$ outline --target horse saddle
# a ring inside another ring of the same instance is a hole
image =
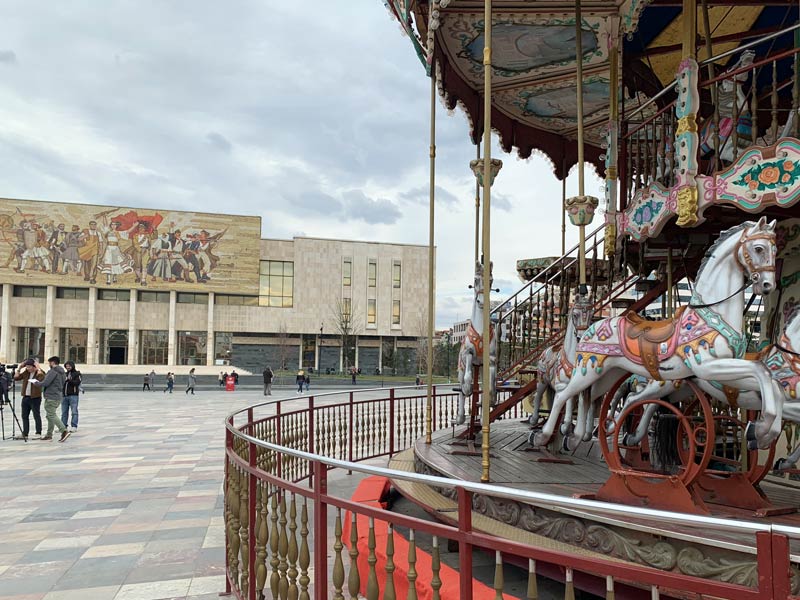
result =
[[[624,355],[635,363],[642,364],[654,380],[661,380],[659,369],[660,362],[667,359],[673,355],[677,346],[677,330],[686,306],[682,306],[675,313],[674,318],[656,321],[648,320],[633,312],[626,314],[620,321],[620,342]]]

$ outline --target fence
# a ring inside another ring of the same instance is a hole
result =
[[[458,598],[473,598],[472,548],[483,548],[496,556],[494,587],[498,598],[504,597],[503,562],[526,565],[528,572],[527,598],[537,598],[537,572],[564,580],[565,598],[574,598],[575,582],[588,578],[605,580],[606,598],[614,598],[615,587],[642,592],[652,598],[676,593],[730,599],[790,599],[798,576],[790,564],[790,541],[800,540],[800,529],[738,520],[729,520],[649,510],[386,469],[362,461],[393,454],[409,446],[424,433],[426,397],[418,386],[327,394],[259,404],[231,414],[226,421],[225,502],[227,592],[240,599],[254,600],[267,597],[299,599],[355,598],[440,597],[443,591],[441,548],[449,543],[459,547]],[[681,574],[617,560],[522,544],[474,530],[471,521],[473,495],[503,498],[546,509],[588,509],[618,516],[634,516],[642,522],[680,525],[752,536],[757,552],[757,582],[750,586]],[[414,482],[445,490],[457,500],[457,524],[451,526],[389,512],[378,506],[329,494],[328,484],[333,471],[358,473]],[[445,428],[455,413],[456,393],[434,389],[432,422],[434,430]],[[431,558],[418,557],[415,539],[421,531],[434,537]],[[396,555],[397,527],[408,530],[403,556]],[[515,410],[505,418],[520,418]]]

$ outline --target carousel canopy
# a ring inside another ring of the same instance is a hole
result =
[[[492,122],[505,152],[515,150],[523,159],[538,151],[551,159],[556,176],[562,180],[577,161],[576,67],[575,48],[575,1],[493,0],[493,105]],[[608,117],[610,79],[609,42],[623,36],[623,111],[642,105],[672,82],[681,59],[682,29],[681,0],[586,0],[582,1],[582,38],[584,73],[584,114],[586,130],[586,160],[603,171],[602,150]],[[461,105],[471,122],[471,142],[478,143],[482,135],[482,119],[484,0],[383,0],[411,39],[425,67],[436,66],[441,96],[450,110]],[[797,0],[706,0],[714,56],[797,22]],[[759,57],[793,46],[795,36],[787,34],[754,48]],[[698,7],[698,57],[706,57],[703,12]],[[728,57],[719,62],[724,67],[732,58]]]

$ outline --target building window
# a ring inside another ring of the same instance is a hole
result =
[[[15,285],[13,288],[13,297],[40,298],[46,298],[46,287],[32,286],[19,286]]]
[[[138,302],[163,303],[169,303],[170,299],[170,295],[169,292],[140,291],[139,291],[138,294]],[[154,364],[160,364],[159,362]]]
[[[292,308],[293,304],[293,262],[267,260],[260,262],[260,281],[259,302],[260,306]]]
[[[60,350],[59,354],[63,362],[69,360],[78,363],[86,363],[88,329],[64,328],[60,329]]]
[[[344,259],[343,264],[343,268],[342,272],[343,274],[342,283],[344,287],[348,287],[352,285],[352,263],[351,259]]]
[[[258,306],[259,302],[259,297],[257,296],[235,295],[221,294],[215,294],[215,304],[221,305],[250,306]]]
[[[181,292],[177,294],[177,303],[191,304],[195,304],[208,305],[208,294],[200,293],[185,293]]]
[[[120,330],[102,329],[99,335],[99,345],[100,351],[99,360],[101,364],[111,364],[122,365],[127,364],[128,360],[129,344],[129,334],[128,330]]]
[[[401,263],[398,261],[393,261],[393,288],[401,288]]]
[[[374,326],[376,323],[376,299],[368,299],[367,316],[367,324]]]
[[[342,317],[346,318],[350,318],[352,314],[352,298],[342,298]]]
[[[98,289],[98,300],[113,301],[130,301],[130,290]]]
[[[140,364],[164,365],[168,364],[168,344],[169,336],[168,331],[162,330],[140,330]]]
[[[60,299],[77,299],[84,300],[88,299],[89,293],[88,288],[70,288],[58,287],[56,291],[56,297]]]
[[[229,365],[232,357],[232,346],[233,334],[229,332],[215,332],[215,364],[222,364]]]
[[[392,311],[392,325],[400,325],[400,314],[401,316],[400,307],[400,300],[393,300]]]
[[[184,365],[205,365],[207,353],[207,332],[196,332],[182,331],[178,333],[178,363]]]
[[[377,261],[374,259],[370,259],[368,263],[368,288],[375,288],[377,284]]]
[[[33,357],[37,357],[40,362],[44,360],[45,336],[45,329],[34,327],[20,327],[17,331],[17,362]],[[15,292],[18,287],[25,287],[23,286],[15,286]]]

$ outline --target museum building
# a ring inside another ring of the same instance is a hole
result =
[[[425,333],[428,272],[428,246],[299,237],[288,240],[261,239],[261,217],[0,199],[0,226],[5,247],[0,256],[0,362],[17,362],[33,355],[43,359],[55,354],[80,364],[155,365],[231,365],[258,373],[268,364],[274,369],[312,368],[324,372],[343,371],[353,364],[365,373],[414,373],[417,339]]]

